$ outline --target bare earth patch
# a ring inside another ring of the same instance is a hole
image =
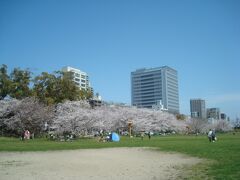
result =
[[[25,152],[23,153],[19,152],[15,153],[7,152],[0,153],[0,179],[7,180],[43,180],[97,180],[142,180],[175,179],[184,171],[180,168],[182,167],[191,166],[201,162],[202,160],[180,154],[167,153],[148,148],[107,148],[105,149],[95,149],[77,150],[59,151],[37,152]]]

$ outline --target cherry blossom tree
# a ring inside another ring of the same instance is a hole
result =
[[[128,130],[128,122],[131,121],[133,125],[132,130],[135,132],[143,131],[161,133],[173,132],[180,133],[185,133],[187,126],[194,133],[205,133],[210,127],[214,128],[218,131],[227,131],[232,129],[226,121],[220,121],[216,124],[209,124],[206,122],[198,119],[178,120],[175,115],[162,111],[156,111],[149,109],[140,109],[133,107],[112,106],[104,105],[100,107],[92,108],[86,100],[76,101],[66,101],[55,106],[47,106],[41,103],[37,99],[31,98],[26,98],[22,100],[11,99],[0,101],[0,129],[3,134],[12,134],[19,135],[23,130],[27,129],[31,132],[38,134],[44,131],[44,125],[47,123],[58,134],[73,133],[77,135],[93,134],[103,129],[105,132]]]
[[[233,128],[230,123],[231,122],[229,122],[225,120],[217,120],[213,125],[212,123],[209,127],[212,129],[215,129],[216,132],[227,132],[233,130]]]
[[[208,122],[205,120],[197,118],[191,118],[187,120],[187,125],[190,129],[190,132],[196,134],[201,133],[205,133],[208,126]]]
[[[3,132],[9,135],[21,135],[22,132],[27,129],[28,130],[33,133],[38,134],[42,132],[44,127],[45,122],[46,123],[51,124],[53,117],[54,114],[53,107],[49,106],[46,106],[38,101],[37,99],[33,98],[26,98],[22,100],[11,99],[9,100],[4,100],[0,101],[0,124],[2,132],[3,134]]]
[[[206,133],[210,130],[208,129],[215,129],[216,132],[227,132],[232,130],[233,128],[229,122],[225,120],[215,120],[215,122],[214,123],[210,123],[206,120],[198,119],[191,118],[187,120],[187,125],[190,129],[191,132],[196,134],[199,133]]]
[[[108,106],[97,107],[92,109],[86,101],[66,101],[68,102],[58,104],[55,116],[53,125],[58,132],[73,132],[80,135],[82,131],[87,132],[104,130],[107,131],[115,131],[119,129],[127,129],[127,124],[130,119],[133,123],[133,131],[145,131],[168,132],[174,131],[177,132],[181,132],[186,126],[185,121],[177,120],[175,116],[166,112],[155,111],[148,109],[139,109],[132,107]]]

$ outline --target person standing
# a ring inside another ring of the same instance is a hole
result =
[[[24,141],[25,134],[24,131],[22,131],[21,136],[21,140]]]
[[[30,133],[27,129],[24,134],[24,138],[28,140],[30,139]]]
[[[144,136],[144,132],[141,132],[141,140],[143,140]]]
[[[151,132],[149,130],[148,137],[150,141],[151,138]]]

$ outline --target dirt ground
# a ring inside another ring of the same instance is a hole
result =
[[[202,161],[196,158],[190,157],[180,154],[167,153],[148,148],[108,148],[106,149],[95,149],[77,150],[59,151],[37,152],[4,152],[0,153],[0,179],[5,180],[80,180],[154,180],[176,179],[183,171],[181,167],[190,166]]]

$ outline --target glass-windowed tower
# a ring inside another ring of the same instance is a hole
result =
[[[162,67],[145,69],[139,69],[131,73],[131,102],[133,106],[145,108],[151,108],[158,103],[161,102],[163,106],[168,112],[175,113],[179,113],[179,104],[178,81],[178,76],[177,71],[167,66]]]
[[[190,102],[190,107],[191,117],[194,118],[206,119],[206,113],[205,100],[199,99],[191,99]]]

